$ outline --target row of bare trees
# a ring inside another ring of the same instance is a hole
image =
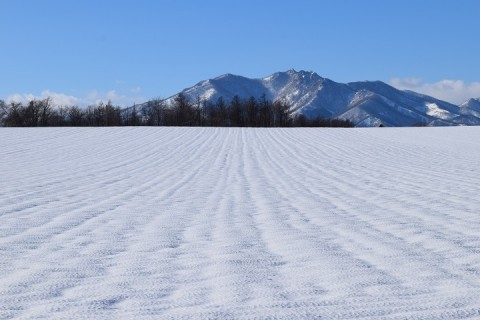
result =
[[[25,104],[18,102],[11,102],[9,105],[0,99],[0,125],[11,127],[40,127],[63,126],[116,126],[137,125],[141,125],[141,120],[136,112],[133,112],[129,109],[123,109],[118,106],[114,106],[111,102],[88,106],[87,108],[81,108],[77,106],[55,106],[50,98],[40,100],[32,100]]]
[[[0,125],[13,127],[62,126],[136,126],[140,125],[155,126],[214,126],[237,127],[279,127],[302,126],[325,126],[350,127],[354,125],[349,121],[334,119],[309,119],[303,116],[292,116],[290,104],[283,100],[269,101],[264,94],[257,99],[253,97],[242,99],[236,95],[229,103],[221,97],[214,102],[203,100],[199,98],[192,102],[184,94],[179,94],[169,102],[161,99],[153,99],[141,105],[125,108],[114,106],[111,102],[101,103],[84,108],[76,106],[55,106],[50,98],[29,101],[26,105],[15,101],[7,104],[0,99]]]
[[[170,104],[160,99],[154,99],[141,106],[140,112],[147,125],[168,126],[172,125],[177,126],[203,126],[248,127],[280,127],[291,126],[293,123],[293,118],[290,114],[290,106],[285,101],[276,101],[272,102],[261,96],[258,100],[253,97],[246,99],[242,99],[236,95],[230,102],[227,102],[221,97],[214,102],[207,101],[198,98],[193,102],[188,99],[184,94],[178,94]]]

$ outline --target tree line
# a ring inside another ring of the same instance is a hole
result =
[[[113,105],[110,101],[106,103],[101,102],[95,105],[91,105],[86,108],[81,108],[77,106],[55,106],[51,98],[32,100],[25,104],[18,102],[12,102],[8,104],[0,99],[0,125],[10,127],[37,127],[60,126],[207,126],[240,127],[354,127],[350,120],[318,118],[310,119],[302,115],[293,115],[288,101],[282,100],[269,101],[264,94],[258,98],[252,97],[245,99],[235,96],[228,102],[221,97],[213,102],[198,98],[194,102],[181,93],[169,102],[161,99],[153,99],[141,105],[125,108]]]

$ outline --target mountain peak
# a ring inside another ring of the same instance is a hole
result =
[[[229,73],[227,73],[222,75],[221,75],[213,79],[214,80],[228,79],[229,78],[242,77],[240,76]]]
[[[287,70],[285,73],[289,74],[287,75],[304,76],[316,77],[320,78],[320,77],[316,72],[312,71],[308,71],[302,70],[296,71],[296,70],[292,68],[292,69]]]
[[[346,83],[338,83],[320,76],[312,71],[298,70],[292,69],[282,72],[278,72],[263,78],[253,79],[227,73],[211,80],[204,81],[181,92],[194,101],[198,97],[212,102],[222,96],[228,102],[235,96],[245,99],[252,97],[257,98],[264,95],[270,100],[284,99],[290,103],[292,113],[301,114],[308,118],[338,118],[351,121],[357,126],[375,126],[381,124],[385,126],[438,125],[452,125],[469,124],[480,125],[480,99],[472,99],[460,107],[422,94],[399,90],[381,81],[366,81]]]
[[[480,98],[471,98],[469,99],[460,105],[460,107],[463,107],[471,105],[480,105]]]

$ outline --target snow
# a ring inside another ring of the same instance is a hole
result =
[[[426,113],[431,116],[433,116],[439,119],[443,119],[446,120],[451,118],[451,114],[446,110],[442,109],[435,103],[426,103],[425,106],[427,107],[427,111]]]
[[[144,128],[78,128],[0,129],[0,318],[99,319],[229,319],[269,318],[274,319],[449,319],[480,318],[480,199],[477,192],[480,181],[480,139],[480,127],[427,128],[328,129]]]

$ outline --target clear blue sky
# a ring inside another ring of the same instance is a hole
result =
[[[462,90],[470,90],[473,95],[480,80],[480,0],[291,0],[243,0],[239,1],[217,0],[191,1],[181,0],[78,0],[0,0],[0,99],[6,99],[14,94],[39,96],[45,92],[77,98],[79,102],[110,98],[121,105],[156,97],[167,97],[204,79],[212,78],[225,73],[231,73],[252,77],[261,77],[291,68],[315,71],[322,76],[341,82],[364,80],[380,80],[401,86],[428,89],[445,84],[444,80],[461,80]]]

